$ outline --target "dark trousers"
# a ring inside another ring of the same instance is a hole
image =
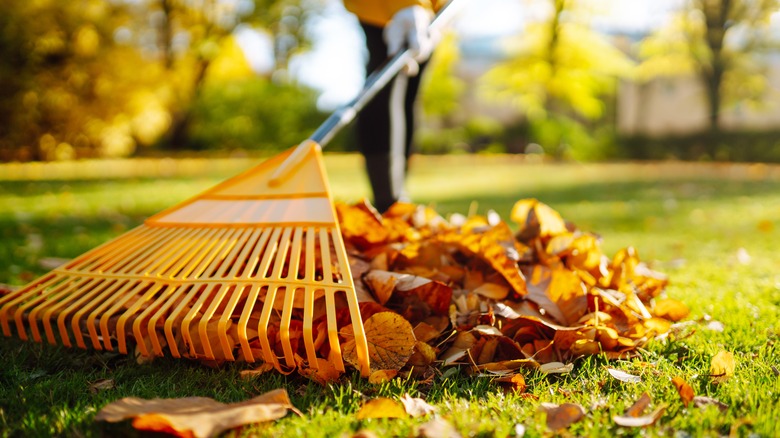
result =
[[[407,78],[403,75],[398,75],[401,79],[392,81],[367,104],[356,119],[356,131],[359,148],[365,159],[366,167],[374,197],[374,205],[380,212],[384,212],[395,202],[406,198],[404,186],[408,159],[411,153],[415,121],[415,101],[418,93],[421,75],[426,63],[421,63],[419,75]],[[366,67],[367,75],[377,69],[387,58],[387,47],[383,39],[383,28],[361,23],[366,39],[366,44],[369,55]],[[391,94],[394,86],[406,87],[396,92],[403,92],[402,105],[403,111],[402,120],[396,122],[401,129],[392,129],[391,116]]]

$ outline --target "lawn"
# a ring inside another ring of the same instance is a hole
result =
[[[326,388],[298,377],[265,374],[251,381],[238,378],[245,364],[232,364],[216,369],[185,361],[165,358],[143,365],[118,354],[60,348],[0,337],[0,430],[3,436],[78,436],[130,434],[130,426],[95,423],[92,418],[103,405],[126,396],[153,398],[208,396],[223,402],[241,401],[274,388],[286,388],[303,417],[292,415],[273,423],[253,426],[246,432],[272,436],[340,436],[368,428],[380,436],[416,436],[428,418],[358,420],[354,415],[365,399],[381,396],[397,398],[407,393],[437,406],[438,414],[465,436],[513,436],[524,429],[526,436],[549,435],[539,403],[577,403],[585,408],[586,417],[562,433],[577,436],[724,436],[780,436],[780,322],[780,259],[775,253],[780,231],[780,167],[760,164],[624,163],[605,164],[537,163],[506,156],[414,157],[409,185],[414,201],[433,206],[442,214],[495,211],[506,219],[515,200],[531,197],[541,200],[583,229],[601,234],[607,255],[627,246],[635,247],[644,261],[670,277],[669,295],[685,302],[691,308],[690,323],[680,334],[651,343],[637,359],[610,362],[597,356],[576,360],[572,373],[556,375],[527,371],[525,393],[506,392],[489,378],[468,376],[454,368],[441,368],[441,374],[429,382],[401,378],[375,386],[353,374]],[[187,198],[252,164],[250,159],[211,162],[116,162],[110,167],[73,170],[0,168],[0,283],[20,285],[47,271],[41,262],[50,257],[72,258],[135,226],[146,217]],[[326,156],[326,165],[335,199],[354,202],[369,193],[358,157],[347,155]],[[643,429],[616,426],[611,417],[622,414],[645,391],[652,397],[651,408],[665,407],[663,415],[653,426]],[[683,377],[698,395],[717,399],[729,408],[684,406],[670,379]],[[709,375],[711,357],[724,350],[735,354],[735,375],[716,384]],[[609,376],[606,365],[640,376],[640,383],[625,383]],[[113,379],[114,388],[90,392],[90,384],[101,379]]]

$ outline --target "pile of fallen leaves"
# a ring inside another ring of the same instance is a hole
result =
[[[369,204],[336,205],[370,347],[372,378],[380,380],[408,370],[423,375],[434,366],[460,364],[472,372],[506,373],[521,367],[564,366],[579,356],[598,354],[611,358],[626,358],[637,354],[637,349],[653,338],[669,331],[672,324],[688,315],[685,304],[662,295],[668,279],[645,266],[633,248],[625,248],[610,258],[601,251],[599,236],[579,230],[550,207],[534,199],[518,200],[510,213],[516,232],[493,211],[485,216],[453,215],[447,220],[428,207],[410,204],[397,204],[381,216]],[[345,359],[355,364],[354,350],[345,345]]]

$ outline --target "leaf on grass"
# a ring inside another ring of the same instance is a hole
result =
[[[653,312],[657,317],[664,318],[676,322],[681,320],[688,316],[690,312],[688,307],[680,301],[669,298],[656,300]]]
[[[381,384],[390,381],[398,375],[398,370],[378,370],[372,372],[369,376],[369,383],[374,384]]]
[[[398,402],[392,399],[384,397],[380,397],[368,401],[360,408],[356,414],[356,419],[381,418],[405,418],[409,416],[403,406]]]
[[[461,438],[462,436],[454,426],[449,422],[442,418],[435,418],[419,426],[417,437],[426,438]]]
[[[565,364],[558,362],[549,362],[539,366],[539,371],[548,374],[565,374],[570,373],[573,369],[574,365],[573,363]]]
[[[627,383],[640,383],[642,380],[640,376],[633,375],[620,370],[609,367],[606,367],[608,373],[614,378],[620,381]]]
[[[418,417],[430,414],[436,412],[437,408],[429,404],[424,400],[420,398],[413,398],[406,394],[400,399],[405,409],[406,413],[414,417]]]
[[[695,406],[701,408],[711,405],[715,406],[722,412],[728,411],[729,406],[728,405],[714,398],[709,397],[705,396],[695,396],[692,400]]]
[[[505,388],[513,392],[518,393],[524,393],[527,388],[525,380],[522,374],[514,374],[500,377],[495,379],[495,381],[501,384]]]
[[[411,324],[400,315],[392,312],[380,312],[371,316],[365,321],[364,326],[368,347],[371,370],[400,370],[407,362],[413,353],[416,341]],[[343,345],[343,353],[344,359],[357,368],[359,364],[355,340],[351,339]]]
[[[95,417],[96,421],[117,422],[133,418],[133,428],[144,431],[173,433],[179,436],[212,437],[226,430],[249,424],[270,421],[284,417],[290,410],[294,410],[285,389],[277,389],[243,402],[224,404],[206,397],[192,397],[176,399],[158,399],[146,400],[132,397],[119,400],[105,406]]]
[[[253,369],[241,370],[239,373],[240,378],[244,380],[250,380],[256,377],[266,373],[274,369],[273,364],[264,362],[258,367]]]
[[[673,383],[685,407],[687,407],[694,398],[695,394],[691,386],[681,377],[677,376],[672,379],[672,383]]]
[[[665,407],[661,406],[649,414],[642,416],[635,417],[631,416],[613,416],[613,420],[617,425],[625,427],[645,427],[654,424],[663,414]]]
[[[572,424],[582,419],[585,415],[585,411],[583,407],[577,404],[571,403],[566,403],[559,405],[551,403],[541,403],[540,410],[546,413],[546,422],[548,429],[555,431],[558,430],[567,428]]]
[[[665,406],[660,406],[648,415],[642,415],[653,399],[645,392],[633,405],[628,408],[623,416],[613,416],[613,421],[617,424],[624,427],[644,427],[654,424],[661,416],[665,410]]]
[[[115,388],[115,381],[112,379],[100,379],[90,383],[89,388],[90,393],[96,394],[102,391]]]
[[[734,375],[735,367],[735,360],[733,354],[730,352],[724,351],[720,351],[712,358],[710,368],[710,376],[715,383],[722,383],[730,377]]]
[[[338,380],[342,373],[335,367],[331,361],[321,358],[316,358],[317,364],[317,368],[302,366],[302,360],[299,361],[298,366],[299,374],[312,380],[324,386]]]

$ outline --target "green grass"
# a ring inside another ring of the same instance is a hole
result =
[[[166,358],[141,366],[125,356],[27,343],[11,338],[0,338],[0,431],[2,436],[30,436],[133,435],[128,425],[110,426],[93,422],[94,414],[105,404],[125,396],[154,397],[208,396],[226,402],[243,400],[272,388],[285,387],[304,417],[289,416],[274,423],[251,427],[249,434],[277,436],[338,436],[367,427],[381,436],[414,436],[426,418],[395,420],[357,420],[354,415],[364,399],[379,396],[399,397],[405,393],[425,398],[465,436],[512,436],[518,423],[524,426],[529,437],[547,434],[539,402],[577,402],[587,409],[586,417],[567,431],[574,436],[669,436],[684,432],[681,436],[780,436],[780,378],[771,367],[780,368],[780,258],[775,254],[780,231],[780,168],[761,165],[692,164],[534,164],[512,157],[415,157],[410,183],[411,195],[418,202],[434,205],[440,213],[466,212],[474,206],[483,213],[492,208],[506,218],[515,200],[531,196],[544,201],[582,229],[599,233],[608,254],[628,245],[638,248],[641,258],[671,277],[668,295],[683,300],[691,309],[691,336],[652,343],[637,359],[609,363],[599,356],[577,360],[572,374],[547,376],[537,372],[527,372],[528,395],[507,393],[488,379],[448,370],[427,382],[400,379],[374,386],[355,375],[346,375],[339,384],[323,387],[298,378],[267,374],[248,382],[237,377],[244,364],[231,364],[218,369]],[[245,160],[212,174],[160,178],[0,181],[0,283],[19,285],[47,271],[37,264],[42,257],[74,257],[140,223],[145,217],[198,193],[251,163]],[[329,155],[326,162],[335,198],[352,202],[369,193],[358,157]],[[653,397],[653,406],[666,405],[665,413],[655,425],[644,430],[618,427],[611,420],[646,391]],[[683,407],[670,380],[675,376],[686,378],[698,395],[711,396],[730,406],[724,414],[714,408]],[[737,364],[735,376],[718,386],[708,378],[710,358],[722,349],[734,353]],[[608,365],[643,376],[641,384],[626,384],[611,378],[603,366]],[[114,379],[117,387],[92,395],[88,384],[102,378]],[[707,329],[706,321],[718,321],[726,328],[721,332]]]

